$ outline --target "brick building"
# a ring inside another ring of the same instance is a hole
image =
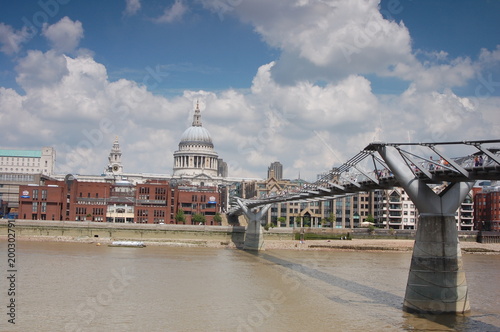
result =
[[[63,220],[63,214],[62,216],[64,198],[65,196],[65,188],[57,185],[45,185],[41,186],[29,185],[21,185],[19,188],[20,192],[19,205],[19,218],[23,219],[42,220]]]
[[[491,231],[495,231],[500,232],[500,187],[483,187],[482,190],[475,191],[474,202],[474,226],[476,230]]]
[[[83,182],[79,182],[71,176],[67,176],[65,181],[47,180],[44,185],[21,185],[19,188],[20,195],[19,200],[19,218],[23,219],[40,220],[105,221],[107,203],[107,199],[110,195],[111,187],[111,183]]]
[[[155,180],[157,181],[149,181],[143,184],[137,184],[136,187],[135,214],[135,221],[138,223],[173,223],[175,210],[174,212],[175,203],[173,199],[174,197],[169,182],[167,181]]]
[[[196,214],[204,215],[206,219],[205,224],[208,225],[218,225],[217,221],[214,218],[216,213],[220,212],[221,206],[220,202],[223,195],[220,192],[217,187],[187,186],[178,186],[175,191],[174,201],[176,205],[175,212],[176,214],[181,208],[184,213],[186,221],[186,224],[193,224],[192,217]]]
[[[201,186],[172,186],[167,180],[150,180],[141,184],[133,184],[127,181],[105,182],[81,182],[69,174],[64,181],[49,180],[43,185],[20,185],[19,190],[19,218],[31,220],[58,220],[108,222],[121,223],[178,223],[175,218],[179,209],[183,209],[185,216],[185,224],[193,224],[192,217],[195,213],[205,216],[206,225],[215,225],[219,223],[213,218],[223,207],[221,200],[225,194],[221,188]]]

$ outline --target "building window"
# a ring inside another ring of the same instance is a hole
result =
[[[47,191],[46,189],[42,189],[42,200],[46,200],[47,198]]]
[[[36,213],[38,209],[38,204],[37,202],[33,202],[32,207],[32,212]]]
[[[38,189],[33,189],[33,199],[36,200],[38,199]]]
[[[42,202],[41,205],[41,213],[46,213],[47,204],[46,202]]]

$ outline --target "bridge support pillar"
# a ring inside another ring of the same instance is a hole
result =
[[[242,209],[247,219],[248,223],[245,232],[244,244],[243,249],[246,250],[256,250],[254,251],[264,250],[264,243],[262,227],[261,221],[263,217],[270,207],[270,204],[266,205],[259,210],[261,211],[253,211],[248,209],[241,201],[237,200],[237,204],[238,203]]]
[[[420,213],[404,301],[403,309],[409,312],[432,313],[463,313],[469,311],[468,289],[464,271],[455,217],[455,212],[458,208],[472,187],[473,183],[461,182],[449,184],[447,188],[437,195],[427,184],[417,178],[395,148],[390,146],[383,146],[379,148],[379,153],[392,171],[394,175],[413,201]]]
[[[421,214],[418,225],[405,295],[403,309],[410,312],[443,313],[463,313],[469,311],[468,289],[462,260],[457,228],[454,215],[431,215]]]

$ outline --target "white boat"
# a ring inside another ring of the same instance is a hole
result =
[[[112,243],[107,246],[112,247],[129,247],[142,248],[146,246],[144,243],[145,242],[137,241],[113,241]]]

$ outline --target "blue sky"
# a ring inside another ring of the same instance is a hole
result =
[[[399,1],[275,0],[202,0],[150,1],[142,0],[98,1],[57,0],[16,2],[0,0],[0,128],[4,134],[1,148],[37,148],[42,145],[54,146],[58,154],[58,171],[99,174],[104,167],[114,137],[119,135],[124,155],[124,171],[137,172],[171,173],[173,158],[182,131],[189,126],[195,102],[200,101],[204,125],[212,134],[216,150],[230,165],[230,176],[264,177],[269,163],[278,160],[285,166],[285,177],[294,178],[299,174],[312,180],[316,174],[344,161],[375,139],[389,141],[413,140],[417,141],[494,138],[500,137],[499,97],[500,93],[500,1]],[[109,119],[114,123],[111,129],[102,125]],[[140,157],[151,161],[146,167]]]
[[[249,88],[253,77],[258,67],[279,57],[279,50],[268,47],[253,30],[251,25],[243,23],[227,14],[220,15],[205,10],[201,4],[196,2],[189,2],[189,10],[173,23],[158,24],[153,21],[167,8],[172,5],[174,1],[142,1],[141,10],[134,16],[124,16],[125,1],[71,1],[66,5],[60,5],[56,15],[50,18],[48,23],[54,23],[66,16],[74,20],[79,20],[84,25],[85,35],[79,46],[95,52],[95,60],[105,65],[112,80],[125,78],[141,82],[147,73],[147,68],[162,67],[160,72],[165,75],[157,92],[164,94],[182,94],[182,89],[199,89],[218,90],[230,87],[239,88]],[[35,1],[29,1],[23,6],[10,1],[3,1],[2,22],[20,30],[25,23],[21,18],[25,17],[38,28],[43,21],[37,13],[46,11]],[[50,47],[42,35],[38,34],[25,45],[25,50],[33,48],[47,51]],[[11,59],[2,56],[1,68],[8,68]],[[9,85],[15,87],[15,73],[11,73]],[[49,8],[55,8],[52,4]]]

